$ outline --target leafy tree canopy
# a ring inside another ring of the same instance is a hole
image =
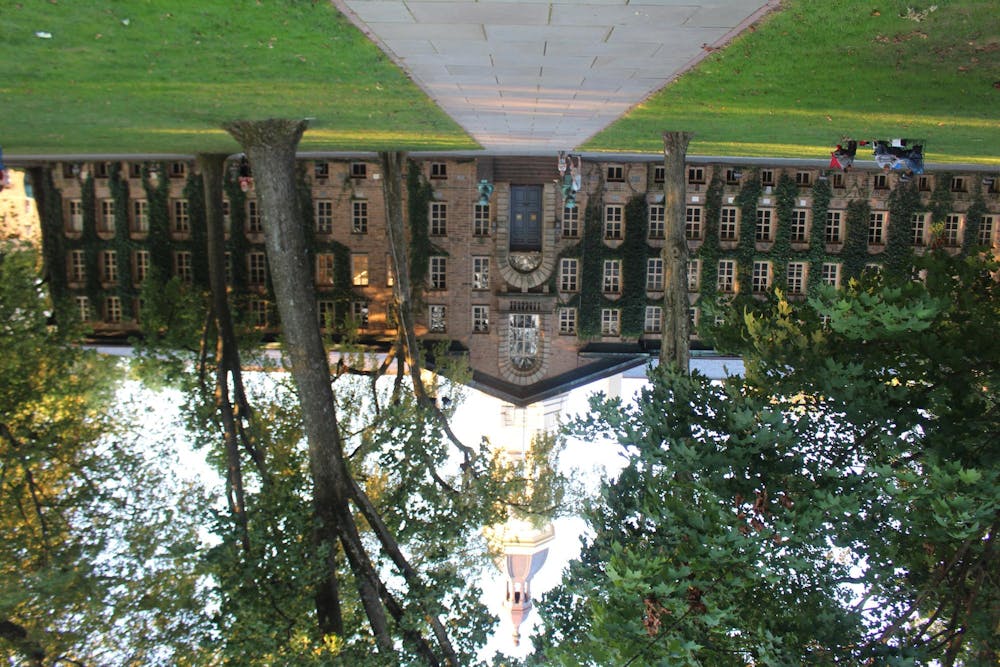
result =
[[[35,665],[74,664],[179,664],[196,656],[205,625],[204,604],[191,566],[198,539],[185,517],[200,497],[194,489],[177,487],[172,478],[147,460],[157,445],[136,435],[140,431],[127,421],[128,408],[119,409],[115,392],[121,373],[114,361],[78,347],[73,327],[55,328],[47,323],[51,306],[38,279],[35,253],[6,244],[0,248],[0,394],[0,582],[0,657],[5,663]]]
[[[550,630],[532,661],[538,664],[744,665],[749,664],[995,664],[1000,648],[1000,571],[996,535],[1000,522],[1000,425],[997,402],[1000,349],[994,339],[1000,304],[995,261],[981,256],[958,258],[941,252],[917,260],[923,281],[893,283],[878,276],[795,304],[780,296],[747,309],[722,340],[726,349],[744,355],[748,374],[722,383],[657,369],[636,404],[595,397],[591,414],[574,426],[578,436],[616,438],[630,459],[620,476],[604,485],[601,504],[587,516],[595,534],[561,586],[546,597],[542,612]]]

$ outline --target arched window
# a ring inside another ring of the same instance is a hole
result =
[[[509,314],[509,354],[512,365],[517,371],[529,371],[535,368],[539,360],[539,341],[540,319],[538,314],[513,313]]]

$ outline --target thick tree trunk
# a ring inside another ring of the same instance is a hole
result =
[[[351,492],[351,480],[345,464],[336,413],[327,354],[322,341],[296,184],[295,149],[305,129],[305,122],[275,119],[264,121],[239,121],[226,125],[225,129],[243,146],[253,168],[264,228],[266,248],[292,376],[297,386],[309,450],[310,468],[314,486],[314,503],[320,542],[331,551],[339,538],[355,577],[360,597],[380,650],[391,656],[393,645],[379,591],[381,585],[362,543],[348,503]],[[337,625],[330,619],[337,609],[318,609],[321,625]],[[320,585],[332,593],[336,588],[331,580]]]
[[[686,132],[666,132],[664,136],[664,186],[665,242],[662,252],[664,267],[664,320],[662,330],[662,340],[659,360],[661,365],[672,365],[686,372],[689,367],[689,305],[687,291],[687,273],[688,253],[685,232],[685,166],[686,150],[692,135]]]

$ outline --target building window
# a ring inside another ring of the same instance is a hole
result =
[[[888,176],[884,173],[874,174],[874,179],[873,186],[875,190],[883,190],[888,189]]]
[[[69,256],[69,282],[76,283],[82,283],[86,281],[86,271],[85,254],[83,250],[71,250]]]
[[[736,207],[722,207],[720,217],[719,235],[720,241],[734,241],[738,240],[738,231],[739,209]]]
[[[606,182],[624,182],[624,173],[623,166],[619,165],[608,165],[606,173],[607,175]]]
[[[247,234],[258,234],[262,232],[262,226],[258,203],[256,200],[247,200]]]
[[[101,262],[101,277],[103,283],[115,283],[118,279],[118,269],[117,254],[115,250],[105,250],[101,252],[100,264]]]
[[[739,184],[742,173],[741,169],[735,168],[727,168],[725,171],[725,181],[726,185],[735,185]]]
[[[432,202],[430,205],[430,218],[429,225],[430,229],[429,233],[433,236],[445,236],[447,232],[447,204],[442,202]]]
[[[113,199],[105,199],[101,201],[101,214],[99,218],[97,231],[101,233],[115,233],[115,203]]]
[[[486,305],[472,305],[472,313],[473,333],[485,333],[489,332],[489,307]]]
[[[842,242],[842,233],[843,211],[837,210],[828,210],[824,234],[825,243],[830,244],[838,244]]]
[[[762,169],[760,172],[761,184],[766,187],[775,185],[775,175],[773,169]]]
[[[231,205],[229,199],[223,199],[222,205],[223,219],[224,232],[227,238],[231,232]]]
[[[352,162],[350,166],[351,179],[367,179],[367,164],[362,162]]]
[[[961,193],[967,192],[967,184],[965,176],[952,176],[950,184],[950,192]]]
[[[133,215],[132,218],[132,226],[131,230],[133,233],[142,234],[148,233],[149,229],[148,208],[148,204],[147,200],[136,200],[132,202]]]
[[[193,275],[192,256],[190,251],[175,251],[173,256],[174,262],[174,275],[184,282],[190,283],[193,279]]]
[[[701,260],[695,259],[687,261],[687,289],[691,292],[696,292],[699,290],[700,282]]]
[[[601,309],[601,332],[603,336],[620,336],[620,328],[621,313],[620,309],[609,308]]]
[[[564,258],[560,260],[559,288],[561,292],[576,292],[579,288],[579,260],[570,258]]]
[[[134,179],[138,179],[142,178],[143,163],[131,162],[128,167],[129,178]]]
[[[981,219],[977,237],[977,244],[981,246],[992,247],[995,224],[995,218],[991,215],[984,215]]]
[[[665,239],[665,209],[664,205],[658,204],[650,204],[648,208],[648,239]]]
[[[771,281],[771,264],[767,261],[753,261],[752,271],[751,288],[753,293],[764,293],[769,289]]]
[[[434,290],[443,290],[447,289],[447,258],[443,256],[430,256],[429,266],[430,288]]]
[[[685,238],[688,240],[697,240],[701,239],[702,227],[702,207],[697,206],[695,207],[686,207],[685,220]]]
[[[476,256],[472,258],[472,289],[483,290],[490,288],[490,258],[486,256]]]
[[[352,285],[357,286],[369,286],[369,263],[367,254],[351,254],[351,267]]]
[[[172,162],[169,168],[169,172],[170,178],[176,178],[178,179],[185,178],[187,170],[185,162]]]
[[[699,308],[692,306],[688,308],[688,315],[689,331],[696,331],[698,326],[699,318]]]
[[[448,175],[447,170],[447,164],[442,162],[433,162],[430,166],[430,179],[447,179]]]
[[[656,292],[663,291],[664,287],[664,264],[662,258],[647,258],[646,286],[646,290]]]
[[[646,306],[645,310],[644,327],[644,333],[655,334],[661,333],[662,329],[662,308],[659,306]]]
[[[331,253],[318,253],[316,256],[315,283],[319,286],[332,287],[334,283],[334,255]]]
[[[142,284],[148,275],[150,263],[150,253],[146,250],[135,250],[133,256],[133,281],[136,286]]]
[[[604,260],[603,267],[603,292],[607,294],[619,294],[621,291],[621,260]]]
[[[490,208],[489,204],[484,205],[480,204],[476,204],[474,209],[473,232],[474,236],[485,237],[489,236],[490,228]]]
[[[808,215],[808,211],[804,209],[793,209],[791,219],[790,240],[794,243],[804,243],[808,242],[808,231],[807,227]]]
[[[836,288],[840,288],[840,271],[841,265],[838,263],[823,263],[821,269],[821,280],[824,284],[832,286]]]
[[[871,212],[869,220],[868,245],[883,245],[885,242],[885,212]]]
[[[926,226],[927,213],[913,213],[911,220],[911,238],[913,246],[921,247],[926,244],[926,240],[927,224]]]
[[[317,308],[318,318],[321,329],[330,330],[334,328],[335,324],[335,302],[331,300],[317,300]]]
[[[772,209],[758,209],[756,212],[757,221],[756,225],[755,238],[757,242],[769,242],[773,240],[772,233]]]
[[[248,307],[250,315],[250,324],[255,327],[259,328],[266,327],[268,323],[268,305],[267,301],[258,297],[251,297],[248,302]]]
[[[883,266],[879,263],[871,262],[865,264],[863,273],[870,275],[877,275],[881,273]]]
[[[812,185],[812,177],[810,172],[804,171],[797,171],[795,174],[795,182],[797,186],[804,187],[808,187]]]
[[[945,219],[944,232],[944,239],[945,245],[952,247],[956,247],[960,246],[962,220],[963,216],[958,214],[948,214]]]
[[[576,333],[577,321],[577,308],[567,307],[565,308],[560,308],[558,313],[559,319],[559,333],[562,335],[571,335]]]
[[[578,238],[580,233],[579,218],[579,207],[575,206],[572,208],[563,208],[561,231],[564,238]]]
[[[665,180],[665,165],[655,165],[653,169],[653,183],[659,185],[664,184]]]
[[[623,237],[623,207],[620,205],[605,205],[604,233],[605,240],[621,240]]]
[[[314,222],[316,234],[331,234],[333,230],[333,202],[330,200],[317,200],[314,204]]]
[[[832,187],[836,189],[843,189],[845,186],[845,179],[843,173],[833,173],[831,180]]]
[[[329,178],[329,164],[324,161],[315,161],[313,167],[315,179],[323,180]]]
[[[368,210],[367,201],[356,200],[352,202],[352,232],[362,234],[367,233],[368,229]]]
[[[429,330],[433,333],[444,333],[447,329],[446,306],[442,305],[431,305],[429,308]]]
[[[806,277],[806,263],[802,262],[789,262],[787,266],[787,287],[789,295],[801,295],[805,293]]]
[[[120,297],[116,296],[110,296],[105,298],[105,322],[113,324],[120,323],[122,319],[122,306]]]
[[[367,329],[369,326],[369,306],[367,301],[351,301],[351,314],[355,327],[361,329]]]
[[[688,184],[705,184],[705,172],[703,167],[692,167],[688,169]]]
[[[537,364],[539,356],[540,328],[540,316],[532,314],[510,313],[508,321],[509,349],[509,356],[512,366],[519,371],[525,372],[533,369]]]
[[[251,252],[247,254],[248,264],[248,281],[250,285],[259,286],[264,285],[266,281],[267,271],[265,252]]]
[[[85,296],[77,296],[75,299],[78,317],[83,323],[92,320],[89,297]]]
[[[67,231],[72,232],[82,232],[83,226],[83,209],[81,200],[70,200],[68,204],[69,206],[69,225]]]
[[[736,264],[735,260],[719,260],[717,278],[717,291],[724,293],[733,293],[735,290]]]
[[[110,172],[110,168],[109,163],[105,162],[99,162],[94,164],[95,178],[100,179],[105,179],[109,178]]]
[[[918,190],[922,192],[930,192],[932,189],[932,181],[930,176],[922,175],[918,177],[917,184]]]
[[[190,226],[188,200],[183,199],[172,201],[172,232],[180,234],[186,234],[190,232]]]

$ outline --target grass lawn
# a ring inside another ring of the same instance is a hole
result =
[[[928,161],[1000,164],[1000,4],[995,0],[939,0],[936,9],[907,0],[785,0],[783,8],[723,49],[706,58],[698,67],[652,97],[584,145],[584,150],[657,152],[662,149],[661,135],[664,130],[690,130],[696,134],[688,152],[693,154],[786,157],[826,157],[843,134],[862,138],[902,136],[925,138]]]
[[[479,147],[329,3],[304,0],[201,0],[180,2],[163,0],[0,0],[0,110],[0,143],[7,153],[109,153],[238,151],[238,145],[219,128],[225,120],[275,117],[314,118],[301,144],[301,150],[466,149]],[[51,38],[36,37],[36,32],[51,33]]]

